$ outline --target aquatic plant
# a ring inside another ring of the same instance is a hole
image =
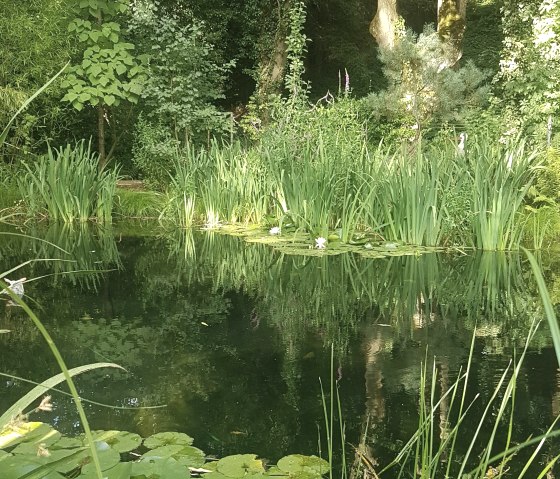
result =
[[[498,250],[519,249],[523,230],[523,222],[519,216],[521,205],[536,175],[538,153],[534,151],[528,152],[525,141],[519,139],[503,144],[490,141],[486,136],[479,136],[471,142],[464,159],[473,166],[465,172],[469,175],[473,209],[472,230],[476,247],[486,250]]]
[[[516,477],[524,477],[531,466],[538,467],[538,478],[543,478],[560,458],[560,454],[539,467],[534,464],[538,454],[547,440],[560,435],[560,431],[554,428],[558,419],[554,421],[545,433],[517,443],[513,442],[512,433],[515,421],[515,395],[522,364],[529,344],[539,324],[533,324],[525,343],[525,347],[517,361],[511,362],[500,375],[496,386],[484,407],[481,417],[476,418],[474,431],[469,433],[466,450],[459,450],[458,441],[472,419],[471,407],[481,398],[477,395],[472,401],[468,400],[467,391],[470,378],[475,335],[473,335],[469,357],[465,369],[460,371],[457,379],[437,397],[439,374],[435,362],[429,369],[426,360],[422,368],[419,395],[419,417],[417,430],[392,461],[384,467],[379,467],[358,448],[353,474],[365,470],[374,477],[387,477],[388,471],[393,471],[391,477],[403,478],[412,475],[425,479],[436,477],[464,477],[480,479],[491,477],[505,477],[512,466],[512,460],[523,449],[535,447],[531,455],[514,466],[520,471]],[[503,428],[504,441],[498,441],[498,430]],[[490,432],[483,432],[484,426],[490,424]]]
[[[19,179],[18,184],[21,193],[27,206],[28,212],[33,215],[46,214],[52,220],[70,223],[74,221],[86,221],[94,219],[100,222],[111,222],[113,202],[118,174],[118,169],[106,169],[99,171],[97,155],[90,150],[92,145],[83,141],[74,146],[68,145],[64,148],[56,149],[49,148],[47,155],[40,158],[33,164],[24,163],[27,173],[23,178]]]

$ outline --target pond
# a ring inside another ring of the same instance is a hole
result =
[[[449,387],[466,365],[474,333],[474,350],[467,401],[476,398],[463,440],[473,436],[485,406],[514,354],[520,355],[533,320],[544,317],[529,264],[523,255],[490,253],[448,254],[440,253],[373,259],[350,254],[320,257],[293,256],[261,244],[248,244],[240,238],[209,232],[178,232],[165,234],[149,225],[124,225],[108,229],[48,227],[26,229],[22,237],[17,229],[5,229],[0,239],[0,272],[27,261],[36,259],[8,277],[34,279],[25,284],[26,299],[48,328],[70,367],[105,360],[122,365],[127,371],[102,370],[84,374],[76,379],[81,396],[119,409],[86,403],[86,411],[94,429],[124,429],[146,436],[159,431],[177,430],[195,436],[195,445],[216,456],[252,452],[272,462],[289,453],[317,454],[321,437],[321,454],[326,455],[322,386],[327,396],[331,385],[331,350],[333,354],[333,378],[338,386],[347,444],[364,446],[380,464],[387,464],[417,429],[422,363],[436,364],[439,374],[435,383],[438,395]],[[560,377],[546,324],[541,324],[531,343],[517,385],[513,441],[543,433],[560,412]],[[20,307],[10,306],[5,297],[0,303],[0,328],[12,331],[0,336],[0,372],[39,382],[60,372],[44,341]],[[75,407],[65,395],[53,393],[54,411],[35,417],[70,435],[81,431]],[[555,304],[560,302],[560,256],[542,253],[540,259]],[[6,375],[0,378],[0,412],[32,387]],[[556,455],[558,443],[545,444],[543,457]],[[351,462],[353,449],[347,445]]]

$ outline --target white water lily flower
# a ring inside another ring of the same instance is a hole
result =
[[[281,232],[281,228],[276,226],[277,227],[273,227],[269,230],[269,234],[272,235],[279,235]]]
[[[316,243],[315,247],[318,249],[326,249],[327,239],[323,237],[320,237],[315,239],[315,243]]]

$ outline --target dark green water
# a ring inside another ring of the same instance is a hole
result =
[[[477,325],[468,399],[480,394],[461,438],[472,436],[484,407],[515,351],[520,352],[533,319],[544,317],[528,263],[521,255],[488,254],[407,256],[374,261],[351,256],[308,258],[283,255],[265,246],[245,243],[240,239],[209,233],[156,235],[146,226],[134,229],[135,237],[112,229],[107,231],[54,228],[25,231],[48,240],[49,244],[18,236],[0,234],[0,272],[30,259],[49,258],[59,261],[34,261],[7,277],[38,278],[26,284],[26,298],[47,326],[70,366],[108,360],[122,365],[128,372],[105,370],[88,373],[76,379],[82,396],[99,402],[134,408],[128,411],[85,406],[93,428],[130,430],[145,436],[157,431],[178,430],[195,436],[195,445],[214,455],[251,452],[273,461],[289,453],[317,454],[319,433],[325,438],[320,380],[329,390],[331,343],[334,348],[334,378],[339,386],[348,444],[357,445],[367,428],[367,446],[381,464],[386,464],[417,429],[420,364],[426,359],[438,366],[437,392],[448,388],[466,362],[473,333]],[[518,441],[545,431],[560,410],[560,377],[546,326],[542,324],[531,344],[517,387],[514,439]],[[12,333],[0,335],[0,371],[39,382],[59,372],[46,344],[22,310],[0,301],[0,329],[9,329]],[[81,430],[74,406],[65,396],[54,393],[55,411],[35,416],[69,434]],[[0,412],[30,389],[29,385],[6,377],[0,379]],[[559,256],[547,255],[540,258],[555,303],[560,302]],[[558,444],[545,445],[543,457],[557,454]],[[140,409],[146,405],[167,405],[157,409]]]

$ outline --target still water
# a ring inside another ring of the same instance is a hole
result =
[[[108,369],[86,373],[76,379],[82,397],[124,409],[85,404],[94,429],[122,429],[146,435],[169,430],[187,432],[207,454],[255,453],[273,462],[289,453],[318,454],[320,439],[325,456],[325,426],[320,384],[327,394],[331,383],[331,349],[333,353],[333,378],[338,386],[348,445],[361,446],[382,465],[388,463],[417,428],[420,375],[423,362],[437,366],[436,394],[448,388],[466,365],[474,333],[474,355],[467,400],[478,397],[461,438],[472,437],[487,402],[513,355],[521,352],[532,321],[544,317],[530,268],[522,254],[431,254],[370,260],[351,255],[310,258],[286,255],[267,246],[245,243],[242,239],[208,232],[161,234],[148,225],[118,225],[112,230],[51,227],[24,231],[43,240],[15,235],[20,230],[8,230],[0,235],[0,272],[32,259],[9,278],[27,277],[25,298],[48,328],[70,367],[106,360],[124,366],[127,372]],[[531,343],[517,384],[514,442],[543,433],[560,412],[560,378],[546,325],[542,323]],[[39,382],[59,372],[46,344],[22,310],[0,301],[0,328],[12,331],[0,336],[0,372]],[[70,399],[54,392],[55,410],[35,417],[67,433],[80,433],[80,423]],[[560,257],[544,253],[540,258],[554,304],[560,303]],[[9,377],[0,377],[0,412],[28,391],[32,386]],[[558,442],[543,446],[543,459],[557,454]],[[348,446],[350,462],[354,451]]]

